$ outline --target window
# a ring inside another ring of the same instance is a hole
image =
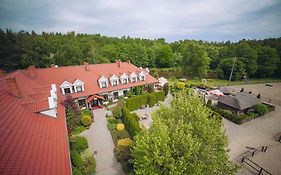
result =
[[[108,101],[108,94],[104,94],[106,95],[102,95],[105,101]]]
[[[107,83],[106,82],[102,82],[101,85],[102,88],[106,88],[107,87]]]
[[[117,80],[113,80],[112,82],[112,86],[116,86],[117,84]]]
[[[128,79],[126,78],[122,80],[123,85],[124,84],[127,84],[128,83]]]
[[[124,90],[123,93],[123,94],[126,98],[128,94],[128,90]]]
[[[144,76],[140,76],[140,81],[144,81]]]
[[[131,82],[134,83],[136,82],[136,77],[132,77],[134,78],[131,78]]]
[[[71,89],[69,88],[64,88],[64,93],[67,94],[71,93]]]
[[[114,92],[113,94],[114,100],[117,99],[118,99],[118,92]]]
[[[76,91],[78,92],[82,92],[83,91],[82,86],[76,86]]]

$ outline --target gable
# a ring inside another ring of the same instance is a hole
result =
[[[84,85],[84,82],[78,79],[76,79],[76,81],[72,84],[75,85]]]
[[[113,74],[110,79],[111,80],[118,80],[119,78],[115,75]]]
[[[67,81],[64,81],[60,86],[60,88],[71,87],[73,85]]]
[[[131,77],[137,77],[137,75],[134,71],[130,76]]]
[[[108,81],[109,80],[105,77],[103,76],[102,75],[98,81],[100,82],[104,81]]]
[[[125,73],[123,73],[120,78],[122,79],[127,78],[128,78],[128,75]]]
[[[145,76],[145,72],[143,71],[142,70],[139,74],[139,76]]]

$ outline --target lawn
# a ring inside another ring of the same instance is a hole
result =
[[[191,79],[186,81],[185,83],[188,85],[200,85],[204,84],[207,86],[211,86],[215,87],[222,86],[234,85],[251,84],[269,83],[276,82],[281,82],[281,79],[269,78],[258,79],[254,78],[256,79],[248,79],[247,81],[243,80],[236,81],[232,81],[229,83],[230,82],[226,80],[214,79],[208,79],[208,81],[204,83],[199,79]],[[175,83],[179,82],[179,79],[173,78],[169,79],[168,80],[169,84],[171,85]]]

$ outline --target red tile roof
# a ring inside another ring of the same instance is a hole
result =
[[[56,84],[57,89],[58,101],[63,101],[64,97],[59,88],[65,80],[71,83],[78,79],[84,82],[84,92],[75,93],[71,94],[74,98],[92,95],[110,91],[114,91],[140,85],[156,83],[156,79],[147,74],[145,81],[138,81],[135,83],[121,84],[114,86],[109,85],[107,88],[100,88],[97,83],[101,75],[109,78],[111,74],[119,75],[125,73],[130,76],[129,72],[139,72],[143,70],[127,62],[121,62],[119,67],[117,63],[105,64],[87,65],[87,71],[84,65],[80,66],[73,66],[56,68],[30,69],[33,72],[23,71],[18,71],[9,74],[4,77],[0,78],[0,142],[0,174],[53,174],[70,174],[71,168],[69,157],[67,132],[64,108],[62,104],[58,103],[57,113],[57,118],[48,117],[37,112],[47,109],[47,98],[50,92],[51,84]],[[5,79],[11,77],[15,77],[17,83],[22,97],[20,98],[11,95]]]
[[[68,151],[67,135],[66,124],[64,114],[64,107],[60,104],[58,104],[58,114],[57,118],[49,117],[38,113],[34,113],[34,109],[31,110],[22,104],[35,100],[30,95],[31,94],[35,95],[38,91],[34,89],[38,89],[43,90],[39,84],[20,71],[18,71],[0,79],[0,134],[0,175],[25,174],[70,174],[70,163]],[[10,93],[5,79],[9,77],[15,77],[22,95],[21,98],[13,97]],[[40,94],[36,99],[37,100],[44,100],[39,98]]]
[[[110,78],[113,74],[118,76],[119,74],[127,73],[129,77],[132,72],[137,72],[146,71],[145,69],[141,69],[128,62],[122,62],[120,68],[116,63],[102,64],[97,64],[87,65],[89,70],[88,71],[85,69],[85,65],[75,66],[60,67],[56,68],[55,67],[51,68],[43,68],[35,70],[35,77],[32,79],[44,86],[48,86],[53,83],[58,89],[58,94],[62,95],[59,88],[61,84],[65,81],[72,83],[77,79],[78,79],[84,82],[84,86],[85,92],[73,93],[71,94],[73,98],[76,98],[96,94],[124,89],[141,85],[156,83],[159,82],[155,78],[148,74],[147,75],[145,81],[139,81],[139,80],[135,83],[128,82],[128,84],[121,84],[120,81],[118,86],[112,86],[109,82],[109,87],[105,88],[99,88],[98,81],[101,76],[108,78]]]

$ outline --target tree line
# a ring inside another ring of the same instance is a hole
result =
[[[239,79],[245,76],[250,77],[264,77],[281,76],[281,38],[273,38],[261,40],[241,40],[238,42],[213,42],[190,40],[183,40],[167,43],[163,38],[151,40],[149,39],[131,38],[125,36],[120,38],[103,36],[99,34],[77,34],[73,31],[66,34],[56,33],[48,33],[44,32],[40,34],[33,32],[22,31],[16,32],[7,29],[6,31],[0,30],[0,54],[1,68],[9,72],[18,69],[22,69],[32,65],[39,67],[50,67],[51,63],[60,66],[77,65],[86,62],[93,64],[114,62],[117,58],[123,61],[130,59],[132,63],[139,67],[162,68],[179,68],[185,72],[187,76],[194,77],[203,77],[211,74],[215,75],[219,78],[226,79],[229,77],[231,68],[234,64],[233,79]]]

